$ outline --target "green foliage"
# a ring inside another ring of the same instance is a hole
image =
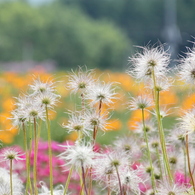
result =
[[[26,3],[16,2],[10,3],[2,3],[0,7],[0,61],[4,61],[30,59],[41,61],[47,59],[52,59],[56,61],[61,68],[75,67],[78,65],[82,65],[86,64],[89,67],[114,68],[121,67],[121,62],[124,58],[130,46],[127,36],[117,27],[107,21],[96,21],[88,17],[76,7],[72,7],[60,6],[57,4],[46,5],[41,7],[32,7]]]

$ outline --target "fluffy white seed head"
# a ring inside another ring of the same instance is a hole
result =
[[[87,100],[89,100],[92,105],[93,105],[100,102],[101,101],[102,103],[107,105],[112,104],[114,99],[116,99],[115,87],[114,89],[113,87],[113,83],[98,83],[94,85],[93,86],[93,87],[86,91],[85,98]]]
[[[129,104],[128,108],[131,110],[135,110],[148,108],[149,107],[153,105],[152,99],[148,96],[144,95],[143,96],[139,96],[135,98],[132,97],[128,104]]]
[[[132,64],[132,66],[127,73],[139,80],[146,80],[151,79],[153,70],[156,77],[157,77],[165,75],[167,71],[167,66],[169,65],[170,59],[170,54],[164,50],[163,45],[159,45],[161,46],[154,47],[148,48],[150,47],[141,47],[142,51],[140,54],[139,52],[134,55],[133,57],[129,58],[129,62],[133,63]]]
[[[91,144],[87,144],[83,143],[81,144],[77,143],[74,145],[68,145],[64,146],[60,145],[63,147],[65,147],[65,151],[60,154],[59,156],[60,158],[65,160],[66,164],[64,165],[70,166],[74,166],[77,170],[81,168],[82,165],[84,169],[93,166],[94,162],[93,159],[94,159],[96,155]]]
[[[77,93],[79,91],[82,93],[89,89],[93,86],[95,79],[94,81],[93,74],[93,70],[89,70],[83,71],[81,67],[80,66],[78,72],[75,73],[73,70],[69,75],[68,78],[67,88],[73,92],[73,93]]]
[[[10,176],[9,172],[5,169],[4,168],[0,168],[0,194],[3,195],[9,195],[11,194],[10,185]],[[12,183],[13,195],[23,195],[23,187],[24,189],[22,182],[18,176],[19,175],[13,174],[12,177]]]

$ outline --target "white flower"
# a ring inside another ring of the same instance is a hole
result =
[[[147,80],[151,78],[153,70],[156,77],[165,75],[165,74],[167,71],[167,67],[170,61],[170,54],[169,54],[165,51],[164,50],[163,45],[161,45],[157,47],[148,48],[150,47],[140,47],[143,49],[142,53],[137,53],[131,58],[129,58],[129,62],[132,62],[132,69],[130,69],[127,73],[139,80]]]
[[[39,79],[41,78],[39,78],[33,81],[35,82],[31,85],[30,84],[30,88],[33,92],[33,95],[36,95],[40,93],[50,92],[54,92],[55,90],[53,84],[55,84],[51,81],[43,82]]]
[[[77,73],[76,73],[72,71],[72,72],[68,77],[69,80],[67,84],[67,88],[71,90],[74,94],[75,93],[79,91],[83,92],[82,93],[87,90],[91,88],[92,87],[94,83],[94,79],[92,75],[93,71],[91,70],[87,70],[84,72],[80,66],[79,69]]]
[[[42,107],[39,103],[38,105],[35,101],[34,104],[32,104],[29,106],[24,110],[23,111],[23,115],[27,121],[33,122],[34,119],[39,119],[44,120],[45,118],[45,111],[44,107]]]
[[[126,135],[125,137],[120,137],[115,140],[113,144],[114,144],[114,149],[119,152],[126,153],[126,154],[129,159],[134,159],[132,160],[139,159],[141,155],[141,150],[139,148],[139,144],[140,144],[137,137],[133,135],[129,136]]]
[[[164,183],[159,183],[161,184],[157,187],[155,195],[182,195],[186,192],[187,188],[187,187],[181,185],[166,183],[168,182],[162,182]]]
[[[70,112],[69,115],[69,119],[67,124],[62,123],[62,127],[68,130],[68,132],[72,132],[76,131],[77,132],[81,132],[86,135],[89,135],[89,128],[87,128],[87,125],[84,119],[83,114],[84,113],[78,112]]]
[[[170,144],[174,144],[180,146],[182,145],[180,144],[185,144],[185,135],[186,133],[184,129],[179,126],[181,125],[176,125],[172,130],[171,128],[169,132],[168,133],[167,140]],[[192,137],[189,137],[191,141],[192,141],[191,138]]]
[[[94,85],[93,86],[93,87],[86,91],[85,98],[86,100],[90,100],[92,105],[96,104],[97,103],[102,102],[102,103],[107,105],[112,104],[114,99],[116,99],[115,94],[116,96],[115,90],[112,85],[114,84],[112,83],[98,83]]]
[[[85,122],[87,126],[87,130],[88,129],[92,131],[94,130],[94,127],[97,127],[102,130],[105,130],[106,129],[105,125],[106,127],[106,121],[108,118],[107,119],[106,114],[103,114],[99,115],[99,113],[98,113],[94,110],[89,110],[87,111],[82,115],[83,119]]]
[[[155,90],[160,92],[161,91],[165,91],[169,90],[169,89],[172,85],[173,84],[173,80],[172,80],[166,76],[158,76],[160,77],[156,77]],[[152,82],[150,82],[148,86],[149,88],[154,89],[154,83]]]
[[[16,109],[11,112],[12,116],[11,118],[8,118],[12,120],[12,125],[15,127],[21,127],[23,123],[26,123],[27,122],[25,113],[22,111],[24,110]]]
[[[3,195],[9,195],[11,194],[10,185],[10,176],[7,170],[3,168],[0,168],[0,194]],[[23,195],[23,187],[24,189],[22,182],[19,178],[18,175],[14,174],[12,176],[12,180],[13,182],[12,183],[13,195]]]
[[[62,145],[60,146],[65,147],[65,151],[60,154],[59,156],[60,158],[65,160],[65,165],[70,165],[71,167],[73,166],[77,169],[81,168],[81,166],[85,169],[91,167],[94,163],[93,159],[95,158],[96,154],[93,150],[93,146],[89,144],[86,144],[86,146],[83,142],[82,144],[77,143],[74,145],[68,145],[64,146]]]
[[[186,83],[194,85],[195,83],[195,47],[192,47],[194,48],[190,51],[186,53],[186,57],[184,57],[180,60],[179,69],[180,67],[179,75],[180,79],[185,81]]]
[[[138,175],[139,175],[139,170],[134,170],[128,167],[125,167],[125,168],[118,170],[120,171],[120,175],[121,183],[122,187],[126,193],[127,194],[133,194],[131,193],[138,195],[142,194],[141,193],[140,189],[139,188],[139,184],[144,182],[143,181]],[[117,189],[119,190],[115,190],[119,192],[121,190]],[[113,184],[116,186],[117,186],[117,184]]]
[[[20,160],[24,160],[25,159],[21,158],[22,153],[21,155],[20,153],[16,148],[10,147],[6,147],[8,148],[3,148],[0,153],[0,162],[3,161],[18,160],[16,161]]]
[[[32,102],[34,102],[34,98],[28,95],[24,95],[22,96],[20,95],[17,99],[16,97],[17,102],[15,104],[17,107],[17,109],[22,110],[26,109],[27,108],[32,105]]]
[[[41,188],[39,193],[37,194],[40,195],[51,195],[51,192],[48,188],[44,182],[40,182]],[[53,195],[65,195],[64,192],[64,187],[61,185],[56,186],[53,190]]]
[[[44,106],[44,107],[46,106],[51,109],[53,109],[54,105],[55,107],[56,105],[59,101],[60,95],[58,95],[54,93],[49,92],[46,92],[38,94],[35,98],[35,101],[37,101],[37,103]]]
[[[131,110],[133,110],[144,109],[153,105],[152,99],[149,97],[145,95],[141,96],[139,96],[135,98],[132,97],[130,101],[129,100],[129,104],[128,108]]]
[[[144,133],[144,129],[147,133],[150,133],[156,131],[156,126],[153,120],[145,120],[145,129],[142,122],[137,122],[135,128],[135,132],[138,133]]]
[[[185,131],[185,135],[187,133],[191,133],[195,131],[195,110],[194,108],[190,110],[184,112],[184,116],[183,116],[180,118],[179,119],[180,122],[179,123],[180,127]]]

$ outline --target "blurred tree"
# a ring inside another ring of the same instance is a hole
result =
[[[74,0],[58,0],[66,6],[68,5],[74,6],[78,6],[86,13],[91,17],[95,19],[105,19],[114,22],[118,26],[123,29],[135,44],[147,44],[150,39],[153,43],[154,42],[161,38],[161,32],[163,24],[163,0],[155,1],[157,0],[119,0],[121,1],[115,0]]]
[[[166,37],[164,37],[164,28],[166,15],[165,6],[166,0],[104,0],[56,0],[65,5],[78,6],[86,13],[91,17],[97,19],[104,19],[113,21],[118,26],[124,30],[129,37],[136,44],[140,45],[144,45],[151,41],[151,43],[155,43],[158,39],[162,42],[166,41]],[[187,44],[186,40],[193,39],[189,36],[195,36],[195,30],[193,24],[194,18],[194,14],[195,0],[177,0],[176,6],[177,12],[177,21],[183,40],[181,44]]]
[[[114,25],[107,21],[96,21],[88,17],[81,11],[78,8],[74,7],[59,6],[58,4],[52,4],[39,7],[32,7],[26,3],[13,2],[11,3],[2,3],[0,7],[0,61],[21,60],[28,59],[39,60],[52,59],[56,61],[61,68],[72,67],[85,64],[89,67],[114,68],[121,68],[122,63],[130,47],[130,42],[124,32]]]

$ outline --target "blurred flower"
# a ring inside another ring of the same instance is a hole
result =
[[[179,75],[180,79],[186,82],[186,83],[194,85],[195,83],[195,47],[192,47],[194,48],[186,53],[186,57],[184,57],[180,60],[179,69],[180,69],[179,71]]]
[[[158,191],[154,194],[159,195],[166,195],[164,194],[170,195],[168,194],[173,195],[182,195],[187,191],[187,187],[184,185],[172,184],[165,182],[161,183],[160,184],[157,188],[156,191]]]
[[[10,175],[6,169],[2,168],[0,168],[0,194],[3,195],[9,195],[11,194],[10,185]],[[23,186],[22,182],[18,176],[19,175],[13,174],[12,177],[12,181],[13,181],[12,183],[13,195],[19,195],[23,194]]]
[[[177,120],[181,121],[179,123],[179,124],[181,128],[185,131],[185,135],[187,133],[191,133],[195,131],[195,108],[191,109],[187,111],[185,111],[183,116]]]
[[[72,132],[76,131],[77,132],[81,132],[82,134],[89,135],[89,131],[90,131],[94,130],[90,128],[87,128],[89,124],[87,123],[86,122],[83,117],[83,113],[76,111],[78,112],[70,112],[69,115],[69,119],[67,124],[62,123],[62,127],[68,130],[68,132]]]
[[[40,195],[49,195],[52,193],[50,191],[44,182],[40,182],[41,188],[39,194]],[[64,187],[61,185],[56,186],[53,190],[53,195],[67,195],[65,194],[64,193]]]

